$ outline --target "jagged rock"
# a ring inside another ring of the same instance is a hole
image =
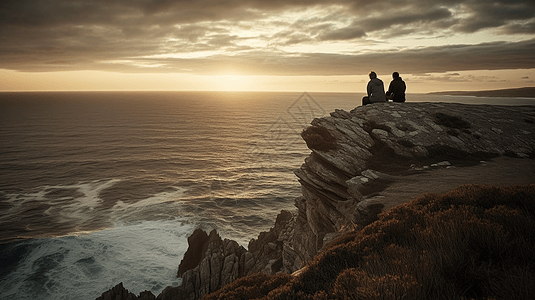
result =
[[[111,289],[105,292],[99,297],[95,300],[154,300],[157,298],[149,291],[145,291],[141,292],[139,297],[132,293],[128,292],[128,290],[123,287],[123,283],[121,282]]]
[[[177,275],[182,277],[182,284],[178,287],[168,287],[166,293],[171,294],[183,294],[182,299],[198,299],[207,294],[215,291],[225,285],[246,274],[246,268],[242,268],[240,273],[240,261],[238,258],[243,256],[247,251],[235,241],[226,239],[222,240],[215,230],[212,230],[209,235],[197,228],[188,239],[189,248],[179,266],[179,271]]]
[[[197,229],[188,238],[188,249],[184,255],[184,257],[181,262],[178,269],[177,277],[181,277],[183,273],[197,266],[201,262],[203,255],[206,251],[208,247],[210,237],[203,230]],[[211,236],[212,240],[216,238],[215,236]]]
[[[257,239],[252,239],[249,244],[249,252],[235,241],[226,239],[222,240],[214,229],[209,234],[197,228],[188,239],[189,246],[179,267],[179,271],[177,275],[182,277],[182,284],[177,287],[168,287],[157,297],[162,300],[173,299],[200,299],[205,295],[215,291],[241,277],[255,273],[262,272],[272,274],[282,271],[287,272],[293,272],[301,267],[301,261],[292,260],[297,265],[289,264],[283,265],[284,250],[289,248],[283,241],[287,241],[291,233],[292,223],[295,217],[293,213],[286,211],[281,211],[277,218],[275,225],[270,231],[261,233]]]

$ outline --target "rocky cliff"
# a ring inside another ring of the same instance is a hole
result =
[[[338,109],[327,117],[313,120],[310,127],[303,131],[302,136],[312,152],[305,160],[304,164],[295,172],[302,186],[302,196],[295,200],[296,212],[282,211],[278,216],[274,227],[251,241],[247,250],[232,241],[221,239],[214,230],[209,235],[198,230],[188,239],[189,249],[180,265],[178,274],[183,280],[180,287],[167,287],[157,299],[197,299],[240,277],[259,272],[270,274],[281,272],[291,273],[300,269],[303,263],[318,253],[326,243],[345,231],[372,222],[384,206],[384,199],[380,192],[394,182],[402,180],[407,176],[434,168],[447,168],[467,166],[477,164],[482,160],[500,156],[508,156],[524,160],[531,165],[535,156],[535,106],[506,106],[466,105],[454,103],[385,103],[358,107],[349,112]],[[113,295],[129,295],[116,290]]]

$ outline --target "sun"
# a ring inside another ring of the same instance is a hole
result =
[[[255,90],[258,88],[255,83],[254,76],[244,75],[235,75],[228,74],[224,75],[213,75],[207,76],[210,83],[210,90],[227,91],[248,91]]]

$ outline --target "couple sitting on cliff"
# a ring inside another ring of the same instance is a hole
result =
[[[385,93],[383,81],[378,78],[376,73],[372,71],[369,74],[370,80],[367,86],[367,96],[363,97],[362,101],[362,105],[365,105],[378,102],[385,102],[389,100],[393,100],[395,102],[405,102],[405,97],[406,85],[397,71],[392,74],[393,79],[390,84],[387,92]]]

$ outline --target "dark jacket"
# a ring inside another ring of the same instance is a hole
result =
[[[396,102],[405,102],[405,97],[406,85],[404,81],[403,81],[401,77],[398,77],[391,81],[389,87],[388,91],[389,93],[393,93],[394,95],[393,101]]]

